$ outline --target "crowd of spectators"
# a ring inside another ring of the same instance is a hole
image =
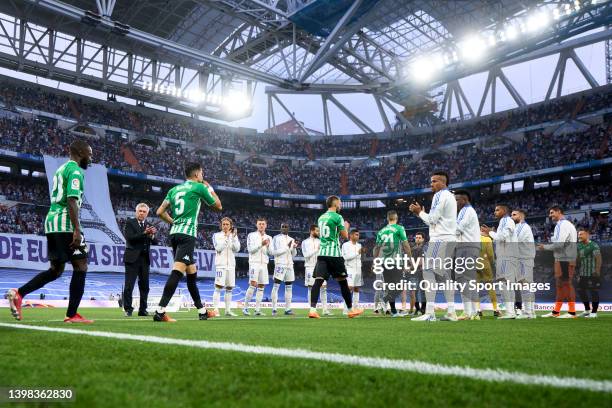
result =
[[[580,183],[572,188],[564,187],[549,188],[479,197],[476,192],[472,201],[482,223],[492,226],[498,224],[493,215],[495,203],[504,203],[512,207],[525,210],[537,241],[548,241],[555,227],[546,217],[547,210],[552,204],[559,205],[569,213],[585,213],[579,220],[575,215],[569,217],[577,227],[585,227],[592,231],[594,240],[612,241],[612,216],[599,214],[591,211],[589,206],[612,201],[612,187],[603,183]],[[309,226],[317,220],[320,210],[292,208],[247,207],[232,199],[225,202],[223,213],[217,213],[204,210],[199,214],[198,248],[212,249],[211,237],[219,228],[220,218],[227,216],[234,221],[244,251],[247,232],[253,231],[257,217],[265,217],[268,221],[268,232],[272,235],[278,234],[281,223],[289,223],[292,235],[299,240],[307,238]],[[43,234],[43,221],[47,210],[48,196],[46,180],[38,178],[22,177],[10,179],[4,175],[0,180],[0,200],[8,200],[20,203],[10,208],[0,205],[0,232]],[[120,229],[123,230],[126,217],[132,216],[137,203],[144,202],[151,206],[148,222],[159,228],[158,237],[162,245],[169,245],[169,227],[155,216],[156,209],[163,199],[165,192],[150,193],[145,196],[133,192],[120,194],[115,190],[116,185],[113,181],[111,185],[111,199]],[[386,209],[345,209],[343,214],[353,227],[359,228],[367,245],[372,247],[375,232],[384,226]],[[400,223],[407,228],[409,235],[426,230],[425,225],[400,205],[399,209]],[[428,209],[430,194],[418,198]]]
[[[183,166],[186,161],[198,161],[204,163],[206,179],[217,185],[267,191],[303,194],[328,194],[341,192],[341,178],[345,175],[347,192],[351,194],[383,193],[389,191],[406,191],[427,186],[427,176],[434,169],[445,169],[450,175],[452,182],[468,181],[488,178],[496,176],[577,163],[612,156],[612,125],[604,124],[590,125],[587,129],[568,134],[532,132],[517,141],[502,138],[497,144],[479,145],[465,145],[448,152],[437,150],[417,159],[409,158],[396,162],[384,161],[378,166],[313,167],[306,165],[289,165],[281,162],[270,166],[261,166],[244,161],[239,163],[212,155],[202,156],[181,147],[153,147],[130,143],[123,145],[109,138],[87,137],[92,148],[94,161],[112,168],[129,171],[141,171],[145,173],[179,179],[183,178]],[[40,120],[12,119],[0,119],[0,148],[36,155],[68,155],[67,147],[74,140],[82,136]],[[126,147],[131,150],[138,161],[138,169],[129,164],[123,151]]]
[[[607,89],[598,89],[582,94],[566,96],[549,101],[488,116],[464,123],[445,124],[431,127],[425,133],[408,130],[393,133],[392,138],[379,138],[375,135],[368,135],[348,140],[335,137],[328,137],[311,141],[301,138],[289,140],[277,137],[262,137],[258,135],[245,135],[230,127],[218,125],[171,114],[164,114],[151,109],[144,110],[117,103],[85,101],[79,96],[56,93],[31,84],[18,85],[5,81],[0,83],[0,98],[9,109],[19,106],[57,114],[84,122],[113,126],[140,133],[192,142],[197,145],[226,148],[244,152],[307,157],[357,156],[370,155],[373,139],[378,139],[376,151],[380,154],[415,149],[427,149],[441,144],[480,137],[495,136],[507,131],[555,120],[572,119],[578,114],[596,111],[612,106],[612,93]]]
[[[3,233],[30,234],[41,234],[45,231],[42,231],[43,219],[40,213],[28,207],[31,206],[21,206],[5,207],[0,204],[0,232]]]
[[[0,82],[0,98],[8,111],[17,107],[27,107],[77,119],[80,124],[93,123],[114,126],[147,134],[189,141],[200,147],[205,146],[233,149],[243,152],[322,157],[368,155],[373,150],[382,153],[413,149],[423,150],[421,154],[398,161],[383,159],[378,166],[324,166],[296,165],[280,162],[269,166],[237,161],[198,149],[173,146],[147,146],[110,137],[86,136],[94,152],[94,162],[116,169],[182,179],[184,162],[197,161],[204,164],[205,178],[215,185],[285,193],[325,195],[335,193],[363,194],[410,190],[428,186],[428,177],[433,169],[447,170],[452,182],[471,181],[509,174],[612,157],[612,125],[606,115],[602,124],[579,125],[572,131],[561,129],[551,133],[538,129],[524,133],[521,137],[504,137],[503,132],[554,120],[570,120],[580,113],[591,112],[612,106],[612,92],[600,89],[580,95],[573,95],[481,118],[477,121],[440,126],[424,134],[398,133],[391,138],[376,140],[371,135],[349,140],[341,138],[325,138],[314,142],[301,137],[293,140],[241,135],[234,129],[178,116],[136,109],[120,104],[85,101],[75,96],[51,92],[31,85],[17,86],[8,82]],[[514,207],[523,207],[534,217],[533,224],[538,240],[547,240],[552,227],[545,217],[546,207],[554,202],[569,210],[574,210],[586,203],[610,202],[611,190],[606,186],[585,185],[575,189],[550,189],[544,201],[540,190],[517,193],[502,197],[476,198],[475,205],[482,221],[491,222],[494,203],[502,199]],[[69,143],[83,135],[41,118],[26,119],[18,114],[0,118],[0,148],[35,155],[67,156]],[[3,207],[0,216],[1,232],[42,233],[43,208],[31,205],[49,202],[46,179],[38,179],[34,182],[0,178],[0,198],[21,203],[13,207]],[[258,215],[268,218],[271,231],[277,231],[281,222],[289,222],[296,236],[303,238],[316,216],[313,210],[251,209],[236,204],[222,213],[234,219],[243,239]],[[384,210],[346,210],[347,219],[364,231],[376,231],[384,222]],[[211,231],[218,229],[219,214],[204,211],[200,217],[199,247],[211,248]],[[588,214],[578,222],[603,238],[610,237],[610,216],[593,218]],[[114,210],[131,211],[142,198],[127,194],[112,194]],[[415,217],[402,215],[404,224],[413,231],[424,226]],[[452,150],[442,148],[443,144],[475,138],[479,140]],[[151,222],[158,224],[163,244],[167,236],[167,227],[152,218]],[[151,200],[152,214],[163,196],[159,195]],[[131,152],[138,162],[130,164],[127,153]]]

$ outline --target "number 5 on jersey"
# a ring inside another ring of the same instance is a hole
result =
[[[186,193],[185,191],[181,191],[183,192],[178,192],[175,197],[175,207],[176,205],[175,211],[175,215],[179,215],[183,213],[185,207],[185,203],[183,198]]]

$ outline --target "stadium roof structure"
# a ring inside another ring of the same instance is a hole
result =
[[[490,71],[487,88],[494,94],[496,78],[500,79],[520,107],[525,103],[499,68],[509,63],[565,51],[576,63],[592,87],[595,82],[577,56],[564,44],[567,39],[578,37],[573,48],[611,38],[612,4],[607,0],[409,0],[4,0],[0,5],[0,65],[12,69],[218,119],[231,120],[249,116],[253,108],[243,103],[253,93],[257,83],[267,84],[269,107],[283,93],[321,94],[324,108],[326,134],[331,132],[326,103],[333,103],[365,132],[372,130],[347,110],[333,95],[338,93],[361,92],[371,94],[388,131],[391,127],[383,105],[388,107],[408,127],[412,126],[409,119],[400,114],[398,107],[422,102],[428,91],[443,86],[447,88],[440,109],[443,116],[453,102],[472,116],[477,115],[465,98],[457,80],[477,72]],[[491,48],[486,56],[475,63],[467,61],[482,45]],[[412,67],[437,73],[424,81],[415,79]],[[535,13],[551,22],[545,27],[531,17]],[[518,39],[510,38],[509,29],[526,33]],[[602,31],[584,39],[578,35],[598,29]],[[469,44],[465,36],[474,37],[474,32],[481,39]],[[269,115],[270,128],[275,125],[273,113]],[[563,75],[560,71],[555,77],[559,84]],[[429,65],[421,64],[429,56]]]

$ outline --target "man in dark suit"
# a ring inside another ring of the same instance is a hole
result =
[[[128,218],[126,222],[124,234],[126,239],[126,247],[124,255],[125,273],[125,282],[123,296],[123,304],[126,317],[131,317],[133,310],[132,299],[132,295],[136,278],[138,278],[138,284],[140,296],[139,316],[148,316],[147,310],[147,301],[149,289],[149,273],[150,261],[149,254],[151,245],[157,245],[157,240],[155,239],[156,227],[146,224],[146,219],[150,210],[146,203],[139,203],[136,208],[135,218]]]

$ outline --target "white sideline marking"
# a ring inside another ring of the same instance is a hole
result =
[[[93,331],[20,324],[0,323],[0,327],[72,334],[78,334],[87,336],[136,341],[168,345],[177,345],[207,349],[276,356],[281,356],[291,358],[313,360],[375,368],[390,369],[432,375],[454,376],[492,382],[504,382],[525,385],[535,385],[548,386],[556,388],[569,388],[608,393],[612,393],[612,381],[542,375],[537,375],[501,370],[442,365],[413,360],[403,360],[311,351],[303,349],[292,349],[247,345],[236,343],[178,339],[153,336],[111,332]]]
[[[238,321],[236,320],[251,321],[269,320],[280,321],[294,321],[294,319],[304,320],[306,316],[289,317],[279,316],[274,317],[272,316],[239,316],[235,317],[223,316],[217,316],[207,322],[226,321]],[[92,319],[96,322],[108,321],[127,322],[153,322],[152,315],[147,318],[140,317],[106,318],[98,318]],[[27,323],[50,323],[63,322],[63,319],[28,320]],[[321,318],[322,321],[336,319],[348,320],[348,316],[326,316]],[[198,317],[181,317],[177,321],[199,321]],[[358,319],[373,318],[373,319],[380,318],[377,316],[359,316]]]

